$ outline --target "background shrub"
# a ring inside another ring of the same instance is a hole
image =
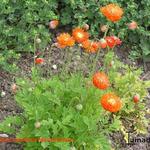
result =
[[[58,2],[54,0],[48,0],[50,1],[42,0],[21,0],[23,1],[17,0],[2,0],[0,6],[0,15],[1,19],[0,24],[0,29],[1,35],[0,39],[1,41],[0,45],[0,49],[14,49],[20,51],[31,51],[33,48],[33,43],[35,35],[39,35],[42,40],[42,46],[44,47],[50,39],[48,31],[47,24],[51,19],[55,19],[58,17],[54,14],[56,13],[56,9],[58,6]]]

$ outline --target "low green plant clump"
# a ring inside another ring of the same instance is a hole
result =
[[[18,54],[14,51],[12,50],[8,50],[10,51],[4,51],[1,53],[0,54],[0,65],[3,69],[4,70],[12,73],[18,70],[17,64],[17,60],[19,60],[20,56],[20,54]]]
[[[123,64],[115,57],[113,52],[109,52],[105,57],[104,64],[106,66],[99,71],[106,72],[110,81],[111,85],[107,90],[101,90],[94,87],[91,81],[91,77],[87,78],[80,74],[75,73],[75,74],[64,76],[60,74],[48,79],[44,79],[38,75],[37,69],[33,68],[32,73],[32,79],[24,78],[17,79],[18,90],[15,96],[15,99],[20,107],[24,110],[23,113],[17,116],[11,116],[5,119],[0,125],[0,131],[11,133],[17,133],[16,138],[70,138],[75,141],[69,143],[57,142],[30,142],[24,144],[25,149],[30,150],[38,149],[69,150],[73,147],[77,149],[85,149],[89,150],[94,149],[99,149],[110,150],[111,146],[108,135],[116,131],[122,131],[126,138],[127,131],[129,130],[128,126],[133,126],[136,133],[146,133],[148,122],[145,117],[148,108],[146,108],[145,104],[147,93],[148,95],[147,89],[150,85],[150,81],[143,81],[140,79],[141,71]],[[122,107],[119,112],[114,113],[104,110],[100,103],[100,100],[103,95],[111,92],[116,93],[120,98],[122,102]],[[133,99],[135,94],[140,94],[140,100],[135,103]],[[113,60],[113,64],[111,67],[110,64]],[[127,123],[127,127],[124,123],[125,120]]]

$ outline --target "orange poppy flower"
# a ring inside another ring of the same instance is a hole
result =
[[[95,53],[100,47],[100,43],[98,42],[92,42],[91,45],[91,50],[92,48]]]
[[[112,112],[117,112],[121,109],[122,105],[122,101],[121,101],[120,97],[119,97],[113,93],[108,93],[104,94],[100,100],[100,103],[105,110]]]
[[[63,33],[61,34],[57,37],[57,39],[58,47],[63,48],[67,47],[68,46],[72,46],[75,44],[75,40],[74,40],[72,36],[71,38],[71,35],[67,33]]]
[[[123,13],[123,9],[121,8],[117,5],[112,3],[112,4],[107,5],[101,8],[100,9],[100,10],[105,17],[109,20],[113,22],[119,21],[122,17]]]
[[[95,53],[100,47],[99,42],[92,42],[89,40],[85,40],[87,41],[82,42],[82,46],[85,50],[87,52],[91,53]]]
[[[83,29],[79,28],[75,28],[74,30],[73,28],[72,34],[75,40],[79,43],[80,43],[88,39],[89,37],[89,35],[87,31],[86,33]]]
[[[110,85],[109,79],[107,75],[103,72],[98,72],[94,74],[93,77],[92,82],[93,80],[93,85],[99,89],[104,90],[108,89]]]
[[[82,42],[82,46],[84,49],[88,49],[91,45],[91,41],[89,40],[85,40],[87,41]]]

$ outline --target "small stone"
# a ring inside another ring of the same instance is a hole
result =
[[[9,137],[7,134],[0,134],[0,137],[6,138]]]
[[[5,97],[6,93],[7,92],[2,91],[1,93],[1,97]]]
[[[51,67],[55,70],[57,70],[57,65],[54,65]]]

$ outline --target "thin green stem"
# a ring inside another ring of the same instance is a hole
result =
[[[68,73],[69,64],[71,64],[72,57],[72,53],[71,50],[73,49],[69,48],[68,47],[69,52],[68,53],[70,52],[70,56],[69,54],[68,57],[65,69],[65,73]]]
[[[92,75],[94,73],[97,63],[99,57],[100,51],[100,49],[99,49],[96,55],[96,56],[93,67],[92,71]],[[104,34],[103,38],[105,38],[108,32],[109,29],[109,25],[108,27]]]
[[[100,52],[100,49],[99,49],[96,55],[96,56],[93,67],[92,72],[92,74],[94,74],[96,66],[97,66],[97,64]]]
[[[103,38],[105,38],[108,32],[109,28],[109,25],[108,27],[104,34]]]
[[[35,69],[35,59],[36,47],[36,41],[37,35],[35,35],[34,42],[34,59],[33,66]]]
[[[68,52],[69,54],[68,50],[69,52],[71,48],[67,48],[65,51],[64,60],[65,61],[67,62],[65,63],[63,68],[62,69],[62,76],[66,76],[67,72],[68,74],[68,69],[69,63],[71,63],[72,56],[72,52],[69,57]],[[66,51],[67,49],[67,53]]]

